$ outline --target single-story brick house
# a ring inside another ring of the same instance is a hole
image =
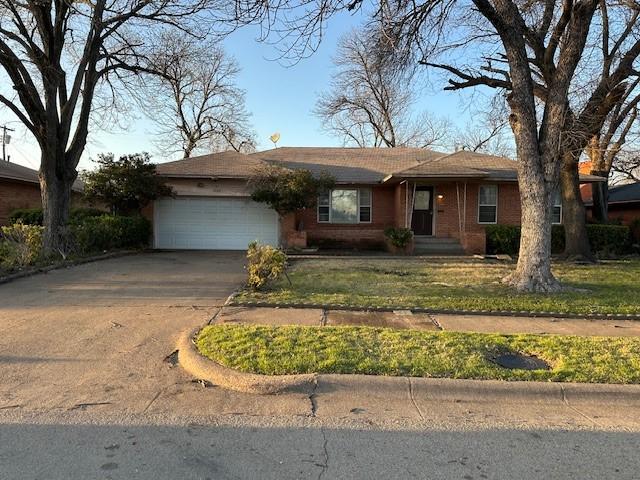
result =
[[[166,249],[243,249],[254,239],[271,244],[299,245],[302,237],[310,245],[371,248],[384,247],[384,229],[390,226],[411,228],[418,245],[427,248],[444,247],[469,253],[485,252],[485,226],[491,224],[520,224],[520,208],[516,162],[506,158],[464,151],[447,154],[426,149],[404,148],[350,148],[282,147],[252,154],[226,152],[159,164],[156,171],[174,188],[175,197],[158,199],[147,211],[154,224],[154,247]],[[272,210],[251,200],[247,180],[265,163],[292,169],[306,169],[316,174],[327,172],[337,180],[334,189],[317,199],[317,207],[296,212],[282,219]],[[553,212],[558,223],[562,222],[562,209],[559,202]],[[595,181],[594,177],[584,177],[584,181]]]
[[[9,217],[12,212],[17,209],[28,208],[40,208],[42,204],[41,199],[39,177],[38,171],[25,167],[21,165],[0,160],[0,225],[7,225],[9,222]],[[78,180],[74,183],[73,190],[73,195],[75,199],[79,199],[83,189],[82,182]]]

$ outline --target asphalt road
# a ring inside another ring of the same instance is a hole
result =
[[[0,429],[0,477],[4,479],[263,479],[396,479],[413,478],[436,479],[637,479],[640,471],[640,436],[626,432],[578,431],[535,429],[455,429],[383,430],[331,425],[330,420],[303,425],[289,425],[285,422],[262,418],[260,420],[240,419],[235,425],[213,426],[191,424],[187,426],[49,425],[3,425]]]

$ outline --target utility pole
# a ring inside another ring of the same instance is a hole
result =
[[[6,125],[2,126],[2,158],[4,162],[8,161],[6,157],[6,145],[9,144],[11,137],[7,135],[7,131],[14,131],[14,129],[10,129]]]

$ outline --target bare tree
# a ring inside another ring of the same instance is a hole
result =
[[[608,133],[609,127],[613,127],[612,135],[618,130],[632,112],[637,101],[628,101],[635,96],[638,72],[634,64],[640,54],[640,40],[637,35],[640,24],[640,6],[635,2],[623,2],[617,3],[600,1],[596,20],[590,28],[588,51],[582,62],[580,73],[573,85],[565,118],[562,148],[563,163],[561,171],[561,178],[563,205],[563,221],[565,229],[565,257],[583,260],[595,260],[591,251],[587,235],[585,210],[579,187],[578,162],[594,136],[609,145],[613,139]],[[611,119],[606,127],[607,118]]]
[[[227,56],[222,48],[215,42],[196,39],[186,39],[174,32],[164,37],[159,49],[152,59],[152,64],[162,75],[151,78],[143,98],[152,108],[146,110],[157,127],[157,144],[165,154],[181,152],[186,159],[196,151],[207,152],[231,149],[244,152],[253,151],[256,143],[245,105],[245,92],[236,85],[237,78],[240,68],[235,60]]]
[[[608,218],[608,208],[607,203],[609,178],[612,171],[620,173],[625,172],[629,178],[633,178],[635,170],[633,166],[636,156],[631,152],[622,150],[632,134],[632,129],[638,117],[638,104],[640,100],[640,93],[637,89],[640,78],[639,76],[626,90],[608,116],[602,130],[592,137],[586,149],[587,154],[591,164],[591,174],[602,177],[605,181],[592,184],[593,214],[595,220],[602,222],[606,222]]]
[[[636,182],[640,182],[640,154],[636,151],[634,152],[625,152],[617,157],[614,162],[611,170],[624,180]]]
[[[117,95],[122,81],[133,75],[149,72],[147,53],[161,32],[178,28],[186,36],[208,32],[200,21],[213,0],[103,0],[81,1],[57,0],[0,0],[0,72],[4,74],[3,83],[10,88],[0,93],[0,103],[7,107],[26,127],[38,142],[41,152],[40,180],[44,213],[45,232],[43,242],[45,251],[57,251],[62,242],[63,227],[68,218],[71,187],[78,174],[77,166],[85,146],[97,91],[103,89]]]
[[[473,120],[469,121],[464,129],[460,129],[456,132],[454,137],[455,147],[474,152],[478,152],[507,157],[513,156],[513,141],[507,133],[509,129],[508,118],[503,99],[500,97],[496,96],[491,99],[486,109],[480,109],[472,114]]]
[[[410,75],[387,68],[384,62],[376,55],[363,32],[354,31],[340,39],[334,63],[336,71],[330,90],[322,93],[316,105],[315,113],[323,122],[325,130],[342,138],[344,143],[364,147],[391,147],[408,146],[425,148],[440,144],[449,130],[447,121],[440,119],[435,119],[426,113],[412,115],[412,108],[415,101],[415,88]]]

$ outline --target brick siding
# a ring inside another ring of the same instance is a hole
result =
[[[37,208],[41,207],[41,198],[39,185],[34,183],[22,182],[5,179],[0,179],[0,225],[7,225],[9,222],[9,216],[15,209],[26,208]]]

